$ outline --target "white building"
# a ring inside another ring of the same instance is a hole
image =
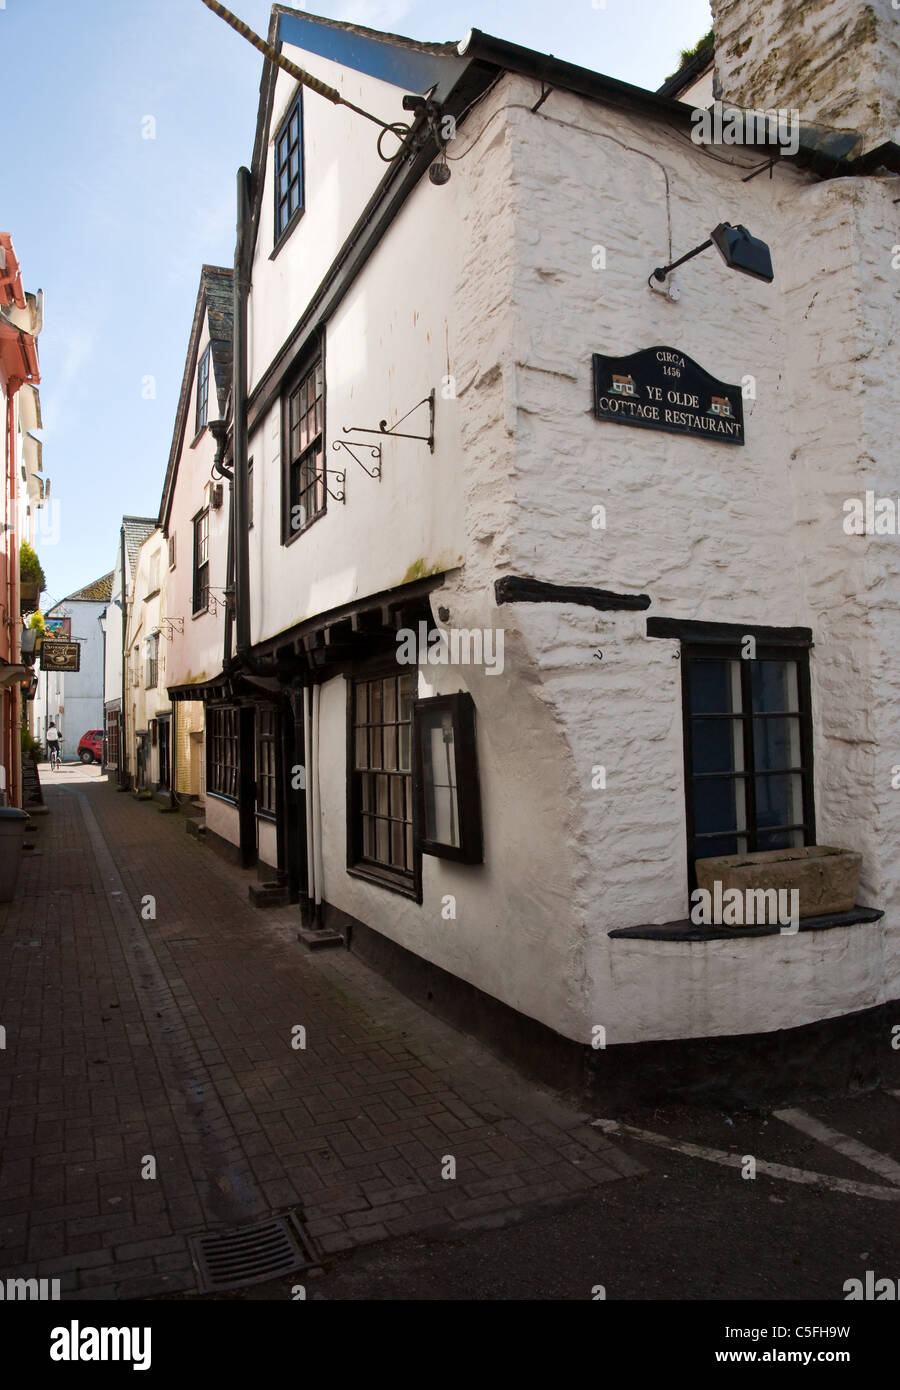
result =
[[[79,668],[76,672],[51,670],[42,655],[35,669],[38,680],[34,701],[36,736],[45,745],[48,723],[54,721],[64,741],[63,760],[76,759],[79,739],[89,731],[103,730],[104,640],[100,622],[109,602],[113,574],[108,574],[68,596],[44,614],[46,622],[60,621],[66,624],[56,639],[77,643],[79,650]],[[47,631],[50,641],[57,634]]]
[[[168,571],[167,546],[162,532],[156,527],[144,541],[139,550],[134,574],[133,599],[129,605],[125,650],[125,684],[130,744],[129,756],[136,790],[166,793],[171,791],[171,703],[165,687],[170,628],[166,619],[166,586]]]
[[[105,729],[105,766],[123,787],[132,784],[136,776],[133,747],[133,724],[130,731],[125,728],[122,711],[129,708],[124,655],[128,615],[133,601],[135,569],[141,545],[154,528],[155,519],[124,515],[119,533],[115,564],[111,577],[109,599],[100,625],[104,635],[103,718],[102,725]]]
[[[416,43],[274,6],[270,36],[290,59],[384,122],[416,120],[408,158],[382,162],[370,123],[265,66],[247,218],[239,224],[234,333],[235,480],[235,643],[206,702],[206,794],[217,802],[216,834],[275,869],[278,885],[302,903],[306,940],[323,926],[424,1001],[546,1072],[647,1093],[709,1086],[708,1045],[716,1038],[717,1082],[738,1095],[781,1085],[835,1034],[835,1070],[879,1066],[872,1049],[900,1013],[900,802],[890,779],[900,742],[897,538],[844,532],[845,499],[896,492],[897,409],[889,347],[900,334],[892,257],[900,154],[894,134],[853,98],[855,130],[836,141],[817,127],[856,91],[897,91],[896,29],[859,27],[854,44],[803,97],[797,149],[696,143],[692,107],[473,31],[458,45]],[[798,932],[699,930],[688,919],[697,858],[819,844],[861,853],[862,879],[854,911],[805,917]],[[716,57],[717,93],[750,106],[743,74],[765,55],[776,101],[780,47],[765,49],[775,7],[729,4],[727,26],[751,53],[742,68],[732,41]],[[665,267],[731,225],[723,256],[751,254],[745,226],[771,247],[775,283],[735,273],[711,249],[672,274]],[[846,26],[863,11],[857,0],[829,0],[828,22]],[[410,637],[439,629],[449,634],[446,652],[432,639],[409,666]],[[609,404],[606,364],[638,385]],[[410,117],[405,94],[431,101]]]

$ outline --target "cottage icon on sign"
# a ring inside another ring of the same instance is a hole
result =
[[[729,419],[734,419],[730,401],[726,398],[718,396],[712,396],[709,408],[707,414],[714,415]]]
[[[612,378],[612,384],[610,388],[610,393],[635,397],[639,394],[633,377],[629,375],[618,375],[614,374]]]

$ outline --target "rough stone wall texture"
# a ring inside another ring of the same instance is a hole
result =
[[[711,0],[716,38],[717,89],[722,98],[753,109],[796,108],[804,120],[862,133],[867,150],[887,140],[900,140],[900,14],[890,0],[792,0],[759,6],[744,0]]]
[[[488,991],[585,1042],[593,1022],[606,1025],[610,1043],[787,1027],[877,1003],[897,991],[897,803],[887,766],[900,746],[897,696],[896,537],[851,538],[843,533],[843,502],[870,486],[890,494],[896,429],[888,366],[896,337],[888,187],[876,180],[818,184],[788,166],[753,182],[675,134],[558,92],[533,116],[536,86],[513,78],[492,96],[507,103],[456,170],[470,180],[474,199],[470,258],[459,291],[461,333],[457,351],[469,542],[465,567],[437,597],[457,626],[502,625],[506,630],[506,675],[502,679],[463,674],[479,709],[480,730],[510,797],[535,808],[515,844],[499,832],[506,878],[521,887],[525,938],[508,938],[546,979],[564,961],[565,975],[548,989],[509,988],[512,960]],[[699,946],[608,940],[610,928],[683,916],[687,909],[681,704],[677,643],[646,639],[644,615],[556,605],[491,606],[492,580],[504,572],[652,595],[652,613],[715,621],[812,626],[818,839],[863,851],[863,900],[888,909],[880,927]],[[756,398],[745,400],[747,447],[737,448],[593,420],[591,353],[624,353],[655,344],[676,345],[726,381],[754,377]],[[680,271],[678,305],[646,288],[652,266],[695,245],[722,218],[747,224],[771,243],[777,279],[772,287],[729,272],[711,251]],[[545,874],[551,845],[554,888],[529,898],[530,873]],[[590,524],[598,502],[608,510],[605,531]],[[606,767],[606,790],[591,787],[595,766]]]

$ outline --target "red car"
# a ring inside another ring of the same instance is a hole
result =
[[[83,734],[79,742],[77,751],[79,757],[83,763],[88,764],[95,762],[102,763],[104,730],[90,730]]]

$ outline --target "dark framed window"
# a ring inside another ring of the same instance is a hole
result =
[[[414,732],[416,807],[416,843],[421,852],[466,863],[481,863],[483,859],[482,829],[476,753],[474,701],[466,691],[430,698],[414,702]]]
[[[698,858],[799,847],[815,843],[811,706],[808,652],[806,648],[757,645],[755,658],[742,657],[742,644],[682,644],[682,664],[688,852],[691,886],[694,882],[694,863]]]
[[[206,773],[206,788],[209,793],[233,802],[237,801],[239,782],[239,711],[237,707],[211,706],[207,710],[206,743],[207,768]]]
[[[194,565],[193,588],[193,613],[197,614],[208,610],[209,602],[209,509],[205,508],[194,519]]]
[[[415,673],[374,675],[348,682],[349,711],[348,784],[348,867],[418,897],[420,890],[419,858],[413,838],[414,798],[412,764],[413,707],[417,677]]]
[[[247,468],[247,492],[246,499],[247,525],[248,529],[252,529],[254,522],[254,461],[252,457],[248,459]]]
[[[119,761],[119,711],[107,711],[106,738],[106,765],[118,769]]]
[[[208,345],[198,363],[197,376],[195,433],[199,433],[202,428],[207,425],[208,417],[210,366],[211,349]]]
[[[259,815],[275,818],[276,813],[276,759],[277,737],[277,710],[261,706],[256,709],[256,810]]]
[[[299,92],[276,136],[275,145],[275,239],[276,244],[285,236],[302,213],[304,205],[302,131],[302,98]]]
[[[286,543],[315,521],[326,509],[326,493],[324,469],[324,366],[321,356],[288,392],[284,399],[284,441],[285,479],[284,494],[286,514],[284,518],[283,536]]]
[[[168,567],[171,569],[175,567],[176,561],[176,541],[175,532],[167,537],[168,551]]]
[[[145,681],[145,685],[148,689],[158,687],[159,632],[150,635],[147,639]]]

